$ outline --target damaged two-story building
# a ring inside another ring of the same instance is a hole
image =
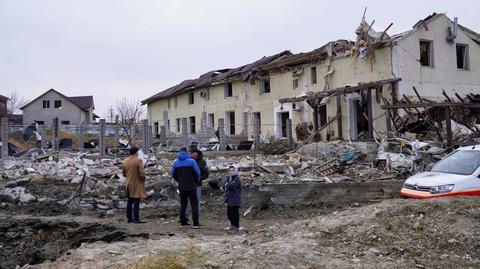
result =
[[[387,31],[377,32],[364,19],[356,31],[357,41],[336,40],[310,52],[295,54],[285,51],[237,68],[216,70],[206,73],[198,78],[185,81],[142,101],[148,106],[148,118],[158,133],[161,126],[174,133],[181,133],[182,119],[187,119],[189,134],[209,128],[217,128],[216,119],[224,118],[226,135],[242,134],[249,138],[253,138],[253,130],[259,128],[262,137],[273,136],[286,137],[286,121],[291,118],[293,126],[306,126],[316,131],[319,140],[333,139],[356,140],[369,140],[381,133],[395,128],[387,118],[388,113],[381,107],[421,95],[426,100],[443,100],[442,90],[454,94],[463,95],[480,90],[480,35],[450,19],[444,14],[434,14],[415,24],[410,31],[388,36]]]

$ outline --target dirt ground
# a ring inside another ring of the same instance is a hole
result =
[[[178,228],[178,208],[144,209],[141,213],[147,224],[129,224],[125,222],[123,212],[117,212],[112,216],[101,216],[96,213],[77,216],[64,215],[33,217],[29,214],[12,216],[9,212],[0,211],[2,223],[6,220],[17,220],[21,223],[33,223],[36,228],[18,232],[28,238],[39,238],[39,234],[57,234],[51,240],[57,242],[60,237],[66,243],[60,247],[44,242],[43,248],[56,250],[57,260],[47,261],[56,255],[52,254],[39,264],[41,256],[34,265],[26,265],[25,268],[454,268],[480,268],[479,240],[480,232],[480,198],[468,198],[450,198],[426,200],[392,199],[370,204],[353,204],[342,207],[325,206],[279,207],[253,212],[242,219],[243,232],[236,235],[226,235],[222,229],[228,225],[223,207],[210,207],[205,204],[202,213],[202,229]],[[59,228],[47,233],[38,222],[57,223]],[[2,249],[12,249],[11,240],[3,236]],[[70,232],[72,227],[79,231],[80,236]],[[96,233],[89,234],[83,226]],[[3,264],[1,268],[15,268]],[[23,247],[32,247],[23,241]],[[3,225],[1,231],[8,231]],[[43,246],[37,243],[39,249]]]

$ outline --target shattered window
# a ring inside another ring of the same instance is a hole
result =
[[[432,41],[425,41],[421,40],[420,43],[420,62],[422,66],[428,66],[432,67],[433,65],[433,48]]]
[[[268,93],[271,91],[270,87],[270,83],[269,79],[262,79],[260,82],[260,92],[261,94]]]
[[[465,69],[465,70],[469,69],[468,62],[468,45],[458,44],[456,46],[456,50],[457,68],[460,69]]]
[[[225,97],[232,97],[233,95],[233,87],[232,83],[227,83],[225,86]]]

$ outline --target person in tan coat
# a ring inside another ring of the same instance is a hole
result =
[[[142,160],[138,158],[138,148],[132,147],[130,150],[130,155],[123,163],[123,169],[122,167],[123,176],[126,177],[127,182],[126,191],[126,195],[128,199],[127,206],[127,218],[129,223],[146,223],[140,220],[139,213],[139,208],[140,200],[147,197],[145,187],[145,181],[146,177],[144,169],[144,165]]]

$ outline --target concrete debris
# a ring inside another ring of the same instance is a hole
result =
[[[36,200],[36,197],[29,193],[28,193],[24,187],[15,187],[13,188],[6,188],[0,191],[0,197],[6,198],[6,200],[14,203],[19,202],[24,203],[28,203]]]
[[[4,171],[0,172],[1,177],[0,188],[3,192],[8,189],[23,187],[12,194],[2,196],[1,202],[12,203],[37,200],[39,204],[53,204],[73,210],[99,210],[103,211],[125,208],[124,193],[125,179],[121,173],[122,159],[115,157],[98,159],[98,155],[86,153],[61,151],[55,155],[50,153],[43,158],[22,158],[5,160]],[[346,181],[371,181],[397,177],[398,172],[375,168],[374,164],[367,161],[362,151],[350,143],[334,141],[328,151],[319,151],[315,154],[304,153],[300,150],[293,150],[281,155],[250,152],[243,154],[221,154],[210,152],[204,156],[210,171],[210,178],[204,187],[216,191],[221,191],[223,180],[228,174],[228,166],[238,165],[242,183],[246,186],[259,186],[271,184],[287,184],[308,182],[331,183]],[[144,163],[147,176],[146,189],[148,197],[140,205],[146,208],[154,208],[160,204],[178,205],[178,194],[170,174],[171,167],[177,154],[164,153],[154,156],[141,152],[140,155]],[[251,215],[251,209],[244,212]]]

